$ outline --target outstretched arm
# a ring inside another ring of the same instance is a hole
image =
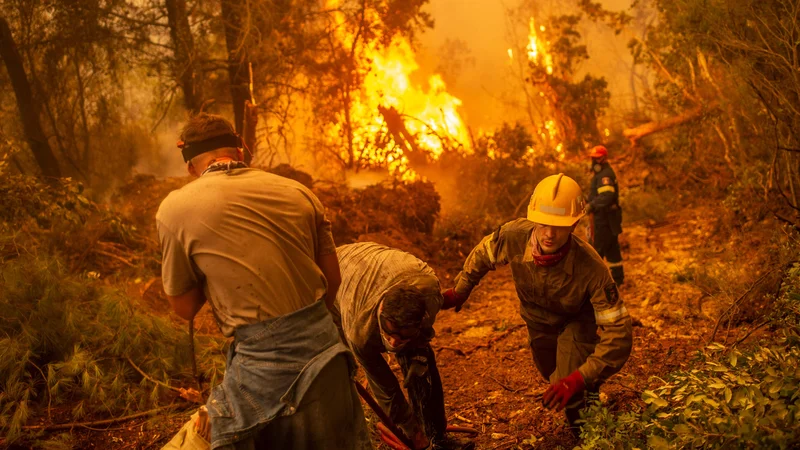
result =
[[[455,286],[452,292],[459,298],[466,299],[474,288],[486,274],[491,270],[495,270],[497,266],[508,264],[508,256],[506,250],[503,228],[501,227],[494,233],[484,237],[476,247],[470,253],[465,262],[462,271],[455,277]]]

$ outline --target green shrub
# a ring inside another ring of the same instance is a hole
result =
[[[158,405],[165,390],[144,379],[130,364],[129,359],[152,378],[165,382],[174,379],[184,380],[187,386],[191,377],[188,332],[178,328],[167,319],[145,313],[129,298],[118,292],[99,285],[96,281],[67,274],[59,260],[38,257],[19,257],[5,265],[0,278],[0,430],[11,443],[20,436],[21,428],[29,419],[54,406],[68,405],[75,420],[93,413],[117,415]],[[221,375],[224,365],[221,353],[221,341],[209,338],[198,339],[198,360],[202,362],[212,383]]]
[[[800,444],[800,329],[800,264],[796,263],[788,270],[770,321],[776,332],[759,345],[741,351],[715,343],[699,353],[690,370],[676,372],[659,381],[659,386],[643,393],[645,407],[622,413],[612,413],[603,405],[595,404],[587,412],[582,430],[582,449],[685,448],[795,448]]]

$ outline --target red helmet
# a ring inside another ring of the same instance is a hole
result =
[[[594,158],[600,158],[607,157],[608,155],[608,150],[603,146],[602,145],[598,145],[598,146],[593,147],[589,155],[589,157]]]

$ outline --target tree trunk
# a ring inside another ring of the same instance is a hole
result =
[[[661,121],[654,121],[646,123],[637,127],[623,130],[623,135],[629,139],[632,145],[636,145],[641,138],[691,121],[699,118],[717,107],[717,103],[716,102],[706,107],[701,105],[693,108],[678,115]]]
[[[243,13],[247,7],[242,0],[221,0],[222,17],[224,24],[226,44],[228,52],[228,68],[231,93],[235,122],[236,133],[242,133],[244,121],[245,102],[250,96],[249,61],[243,35]]]
[[[175,49],[174,54],[175,61],[174,66],[175,75],[181,87],[186,108],[193,114],[199,112],[203,102],[202,83],[202,74],[197,68],[197,57],[186,8],[186,0],[165,0],[171,37]]]
[[[12,36],[8,23],[5,18],[0,17],[0,56],[4,60],[15,94],[26,138],[36,160],[39,165],[44,176],[53,177],[60,177],[61,173],[58,163],[41,126],[39,118],[39,105],[34,100],[28,78],[25,72],[22,60]]]

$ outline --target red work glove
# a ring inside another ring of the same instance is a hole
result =
[[[443,292],[442,291],[442,295],[444,300],[443,302],[442,309],[450,309],[455,307],[455,311],[458,312],[460,311],[468,296],[455,292],[454,288],[450,288]]]
[[[559,410],[564,409],[571,398],[576,394],[583,391],[585,387],[585,380],[578,370],[565,377],[558,381],[547,389],[543,396],[543,403],[546,408]]]

